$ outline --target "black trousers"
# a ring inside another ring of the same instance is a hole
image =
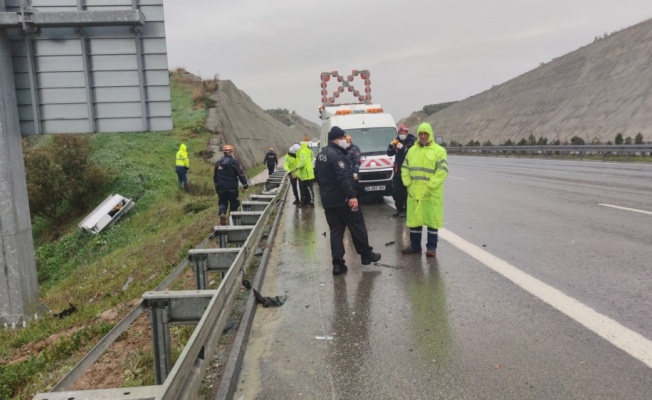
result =
[[[314,203],[313,180],[300,180],[301,201],[303,205],[311,204]]]
[[[226,214],[227,208],[230,204],[230,211],[237,211],[240,205],[238,198],[239,193],[237,188],[236,190],[221,191],[217,192],[218,196],[218,215]]]
[[[268,171],[270,176],[272,175],[275,170],[275,165],[273,164],[267,164]]]
[[[372,252],[373,248],[369,246],[367,231],[362,211],[360,208],[354,213],[349,207],[325,208],[325,216],[330,229],[330,239],[332,258],[333,264],[344,264],[344,257],[345,251],[343,242],[345,229],[348,227],[356,252],[360,255],[366,255]]]
[[[290,181],[292,190],[294,195],[295,201],[300,201],[301,199],[298,192],[299,180],[298,178],[294,178],[290,177]]]
[[[402,181],[401,176],[399,170],[399,174],[395,174],[393,178],[393,189],[392,196],[395,202],[396,210],[397,212],[406,211],[407,190]]]

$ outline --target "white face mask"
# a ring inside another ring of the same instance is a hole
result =
[[[405,134],[399,134],[398,136],[400,140],[405,140],[407,137],[407,135]]]
[[[346,149],[348,148],[348,144],[346,140],[347,139],[342,139],[344,140],[338,140],[337,143],[338,146],[344,149]]]

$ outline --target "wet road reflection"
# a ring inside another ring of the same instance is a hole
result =
[[[426,357],[426,361],[434,361],[435,365],[448,364],[451,360],[451,350],[452,335],[448,320],[448,314],[445,285],[436,261],[431,263],[424,258],[419,269],[413,272],[408,279],[407,288],[412,310],[411,317],[412,327],[411,332],[415,340],[421,347],[420,355]]]
[[[367,354],[370,350],[369,333],[369,327],[371,319],[370,307],[375,279],[380,275],[380,271],[364,271],[353,292],[349,293],[346,279],[333,279],[333,286],[334,293],[333,300],[334,317],[331,322],[331,331],[334,336],[332,347],[326,358],[332,374],[336,398],[361,398],[366,389],[367,373],[363,372],[368,359]]]

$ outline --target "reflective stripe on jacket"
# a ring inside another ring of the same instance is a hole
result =
[[[296,172],[292,172],[296,167],[297,163],[297,159],[296,154],[290,153],[289,152],[285,158],[284,165],[284,170],[288,173],[290,173],[292,178],[296,178],[297,177],[297,173]]]
[[[425,146],[421,145],[418,139],[408,152],[401,168],[401,178],[408,191],[406,225],[410,227],[426,226],[437,229],[443,226],[443,206],[444,182],[448,173],[447,154],[445,149],[434,142],[432,127],[427,123],[422,123],[417,132],[429,132],[429,142]]]
[[[314,158],[314,154],[312,150],[307,146],[307,142],[301,142],[301,148],[296,152],[297,160],[298,178],[303,181],[308,180],[314,180],[314,170],[312,162]]]
[[[224,157],[216,162],[214,170],[214,181],[216,192],[231,190],[238,190],[238,181],[242,184],[244,188],[248,188],[248,182],[238,160],[230,156],[225,154]]]
[[[176,154],[176,166],[180,166],[189,168],[189,161],[188,156],[187,149],[185,144],[181,144],[177,153]]]
[[[360,149],[356,144],[352,144],[347,150],[347,157],[349,160],[353,173],[358,174],[360,169],[361,161],[362,154]]]
[[[319,189],[322,205],[324,209],[343,207],[348,207],[348,200],[356,197],[357,193],[353,177],[353,173],[345,150],[331,142],[319,152],[315,165],[315,174]]]

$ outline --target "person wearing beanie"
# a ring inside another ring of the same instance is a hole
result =
[[[348,226],[356,252],[361,256],[361,265],[368,265],[381,259],[381,254],[373,252],[373,248],[369,245],[368,236],[363,214],[358,202],[353,175],[353,171],[347,157],[347,148],[346,133],[340,128],[334,125],[328,133],[328,145],[322,149],[317,157],[315,165],[315,176],[320,188],[320,195],[326,219],[330,229],[330,241],[332,257],[333,275],[345,274],[348,270],[344,258],[345,250],[343,242],[345,230]]]

